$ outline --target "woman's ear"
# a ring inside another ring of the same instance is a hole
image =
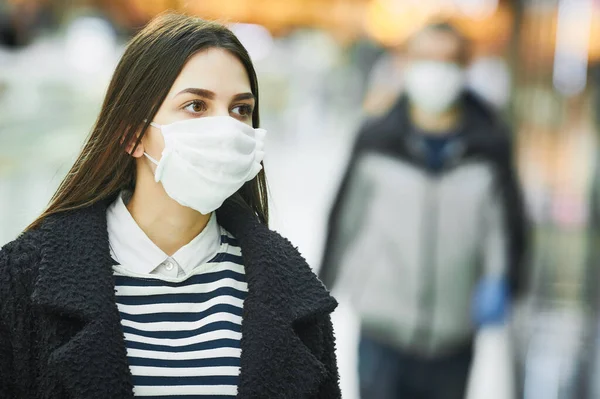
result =
[[[136,148],[136,142],[139,138],[139,134],[137,133],[136,133],[127,144],[125,148],[125,151],[130,155],[135,158],[139,158],[143,156],[145,150],[144,149],[143,142],[144,141],[140,140]],[[122,145],[125,140],[125,137],[122,137],[121,142]]]

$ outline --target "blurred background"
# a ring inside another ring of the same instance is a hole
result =
[[[435,19],[449,20],[475,44],[467,75],[469,87],[500,112],[514,131],[515,154],[529,214],[535,223],[535,244],[526,269],[530,277],[526,296],[512,309],[510,342],[503,343],[512,356],[510,382],[495,378],[497,384],[513,384],[515,398],[600,398],[600,348],[598,295],[600,243],[600,167],[598,145],[600,62],[600,0],[87,0],[0,0],[0,245],[10,241],[41,212],[76,156],[98,113],[109,80],[127,40],[153,16],[169,9],[227,23],[249,50],[259,74],[262,124],[269,132],[265,164],[271,192],[272,227],[290,239],[317,271],[324,245],[327,217],[358,129],[366,118],[386,113],[403,91],[403,60],[401,46],[407,37]],[[343,302],[334,315],[344,399],[357,399],[356,354],[358,323],[352,309]],[[478,365],[493,371],[502,366],[493,357]]]

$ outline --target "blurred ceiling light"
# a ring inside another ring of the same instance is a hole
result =
[[[470,17],[475,18],[485,18],[489,17],[494,14],[498,7],[499,0],[453,0],[454,4],[460,12]]]
[[[571,96],[578,94],[584,90],[587,82],[587,74],[593,5],[591,0],[559,0],[557,29],[556,34],[556,45],[554,59],[553,84],[562,95]]]
[[[259,61],[267,57],[273,48],[273,38],[268,30],[264,27],[260,25],[252,24],[237,23],[230,26],[230,28],[247,50],[253,61]]]
[[[75,19],[68,27],[66,33],[66,52],[68,63],[81,72],[89,74],[99,72],[107,68],[108,63],[112,62],[116,47],[116,35],[110,24],[102,18],[86,16]]]
[[[441,5],[439,0],[371,0],[366,8],[365,23],[366,30],[369,35],[376,40],[390,46],[398,45],[408,36],[417,29],[425,24],[432,14],[441,12],[444,8]]]

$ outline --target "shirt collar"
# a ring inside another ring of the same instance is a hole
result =
[[[179,249],[172,257],[182,268],[187,276],[196,268],[208,262],[216,256],[222,244],[221,237],[221,229],[217,221],[216,214],[213,212],[206,226],[194,239],[184,246]]]
[[[107,225],[111,255],[123,268],[138,274],[150,274],[170,257],[153,243],[135,221],[129,212],[124,202],[122,194],[107,208]],[[221,232],[214,213],[210,217],[208,224],[201,233],[171,256],[183,270],[186,275],[191,273],[194,269],[212,259],[217,253],[221,244]]]

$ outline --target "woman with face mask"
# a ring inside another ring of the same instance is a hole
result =
[[[77,160],[42,215],[18,238],[0,251],[0,398],[111,398],[340,398],[330,314],[337,305],[290,242],[268,229],[268,204],[263,166],[265,130],[259,128],[259,102],[257,78],[248,54],[231,31],[220,25],[185,16],[167,15],[157,18],[132,39],[115,72],[96,123]]]

